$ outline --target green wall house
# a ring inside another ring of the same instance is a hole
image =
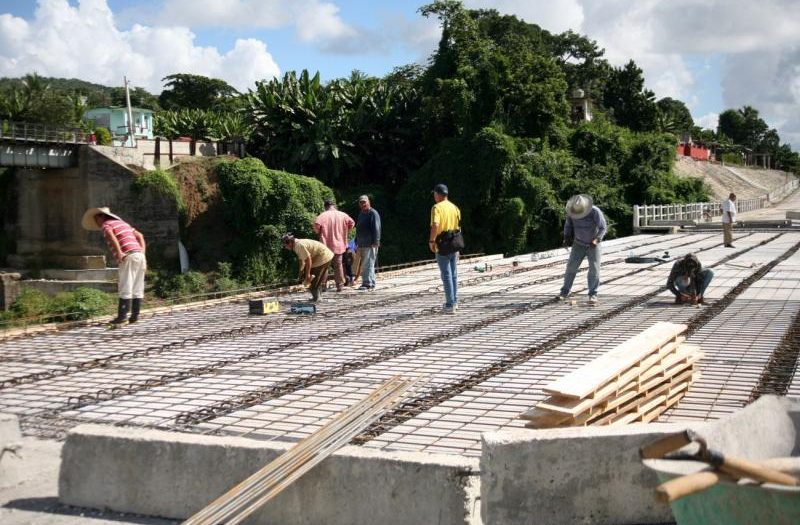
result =
[[[83,120],[88,121],[93,121],[96,127],[105,127],[110,130],[114,140],[114,145],[134,146],[133,142],[128,135],[128,114],[126,106],[109,106],[90,109],[84,113]],[[134,136],[138,139],[153,139],[153,110],[138,108],[133,107],[132,111],[134,127]]]

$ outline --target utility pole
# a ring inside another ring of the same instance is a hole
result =
[[[131,147],[135,147],[136,146],[134,133],[135,127],[133,120],[129,89],[129,82],[124,75],[124,80],[126,100],[128,120],[128,135],[130,139]]]

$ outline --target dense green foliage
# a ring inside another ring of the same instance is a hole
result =
[[[185,209],[185,205],[176,181],[168,172],[160,169],[156,169],[139,174],[133,181],[132,188],[135,192],[140,193],[146,189],[149,189],[159,194],[172,199],[176,202],[177,207],[180,213]]]
[[[281,248],[280,236],[287,231],[294,232],[299,238],[314,237],[312,226],[314,218],[322,211],[324,199],[333,197],[333,192],[317,179],[269,169],[260,161],[253,157],[236,161],[220,163],[216,169],[227,221],[231,234],[228,252],[239,275],[254,283],[274,282],[296,273],[295,256]]]
[[[289,229],[302,237],[313,237],[311,226],[326,197],[337,195],[344,211],[356,216],[356,196],[366,192],[383,218],[384,232],[379,262],[386,264],[430,257],[426,242],[433,184],[448,183],[453,201],[461,207],[468,252],[520,252],[553,247],[560,238],[566,200],[575,193],[589,193],[610,221],[610,236],[629,232],[631,205],[699,201],[708,199],[707,190],[698,179],[678,179],[672,172],[677,142],[685,132],[740,160],[742,152],[770,152],[780,167],[800,173],[800,157],[748,106],[721,114],[718,130],[699,130],[684,102],[670,98],[657,99],[645,84],[642,70],[632,60],[621,67],[612,67],[595,41],[571,31],[556,34],[494,10],[467,10],[457,0],[438,0],[419,9],[422,16],[439,19],[443,34],[427,66],[402,66],[380,79],[355,71],[348,77],[323,82],[319,75],[305,70],[255,83],[254,89],[241,96],[225,81],[191,74],[165,76],[166,88],[158,99],[138,88],[131,93],[133,105],[156,108],[154,129],[160,137],[247,143],[248,159],[216,165],[214,183],[219,192],[216,208],[205,201],[207,181],[193,183],[160,170],[143,174],[134,185],[155,188],[181,203],[179,190],[197,194],[187,201],[192,221],[206,212],[210,222],[228,227],[224,257],[208,249],[211,260],[224,259],[211,283],[198,274],[156,277],[158,293],[182,295],[283,279],[294,274],[295,256],[280,248],[280,235]],[[119,103],[120,88],[101,90],[92,85],[68,87],[33,74],[15,83],[0,82],[0,117],[76,122],[86,105]],[[577,118],[570,101],[582,92],[592,98],[594,118],[589,123]],[[190,251],[203,242],[187,242]]]

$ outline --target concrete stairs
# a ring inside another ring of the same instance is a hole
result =
[[[60,292],[71,291],[81,287],[91,288],[112,293],[117,290],[117,268],[104,268],[102,269],[45,269],[40,272],[41,278],[20,281],[20,286],[37,289],[49,295],[54,295]]]

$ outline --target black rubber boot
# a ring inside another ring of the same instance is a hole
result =
[[[127,315],[130,309],[131,299],[122,299],[120,298],[118,302],[118,313],[116,318],[108,324],[115,325],[121,325],[127,323]]]
[[[132,300],[131,313],[130,317],[128,321],[129,323],[133,323],[137,322],[139,317],[142,300],[141,298],[133,298]]]

